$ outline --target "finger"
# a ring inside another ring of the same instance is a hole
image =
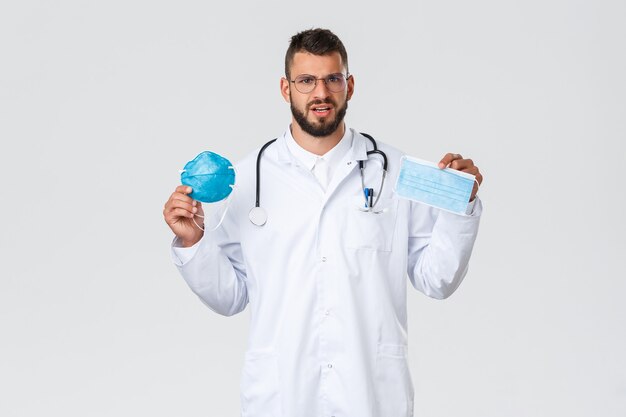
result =
[[[481,173],[479,172],[477,168],[476,169],[475,180],[474,184],[470,198],[470,201],[473,201],[477,194],[481,185],[482,185],[483,177]]]
[[[189,194],[192,192],[192,188],[188,186],[184,185],[181,185],[176,187],[176,192],[185,194]]]
[[[186,202],[181,200],[172,200],[166,207],[166,209],[170,211],[176,208],[181,208],[186,210],[192,213],[196,213],[198,211],[197,207],[193,206],[190,202]]]
[[[171,224],[176,223],[179,219],[184,218],[193,218],[194,214],[184,209],[180,208],[175,208],[166,213],[165,217],[166,223]]]
[[[170,201],[174,201],[176,200],[185,202],[191,204],[196,200],[193,200],[192,198],[185,194],[180,192],[175,192],[170,196]]]
[[[203,208],[201,203],[194,200],[194,207],[198,209],[197,210],[196,214],[204,216],[204,213]]]
[[[179,186],[175,188],[177,189],[170,196],[164,207],[168,207],[168,205],[172,203],[171,202],[175,200],[179,200],[193,204],[194,200],[190,197],[186,195],[187,191],[191,189],[191,187],[185,186]]]
[[[471,167],[466,169],[461,170],[463,171],[461,172],[466,172],[473,175],[480,185],[481,184],[483,178],[478,167],[474,166]]]
[[[479,189],[477,184],[475,182],[472,191],[472,193],[471,193],[469,201],[473,201],[474,200]]]
[[[474,166],[472,166],[468,168],[460,169],[459,171],[471,174],[475,176],[476,178],[476,176],[479,172],[478,168]]]
[[[456,159],[458,160],[453,160],[450,165],[451,168],[458,170],[465,170],[470,168],[474,166],[473,160],[469,159]]]
[[[451,153],[447,153],[441,160],[438,165],[441,169],[445,168],[446,167],[453,161],[458,159],[462,159],[462,156],[459,154]]]

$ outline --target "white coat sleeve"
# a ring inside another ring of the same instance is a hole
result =
[[[463,216],[432,208],[415,202],[411,203],[410,223],[408,249],[408,273],[410,281],[415,288],[430,297],[438,299],[444,299],[448,297],[457,289],[467,272],[469,261],[478,231],[482,205],[481,200],[477,197],[468,209],[469,215]]]
[[[244,310],[248,302],[248,294],[245,280],[246,276],[240,243],[227,231],[237,228],[232,223],[227,225],[227,220],[215,231],[206,230],[202,239],[191,248],[178,248],[178,240],[174,239],[171,250],[172,260],[190,288],[200,299],[203,303],[213,311],[224,316],[231,316]]]

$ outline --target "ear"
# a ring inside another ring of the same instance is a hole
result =
[[[351,74],[347,81],[347,100],[348,102],[351,98],[354,92],[354,76],[352,75]]]
[[[280,84],[281,95],[283,96],[284,100],[288,103],[290,103],[290,82],[285,77],[281,77]]]

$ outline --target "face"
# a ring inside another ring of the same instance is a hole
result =
[[[346,83],[346,87],[343,91],[337,92],[330,91],[323,80],[318,80],[314,89],[309,93],[302,93],[296,89],[294,84],[285,78],[281,79],[281,92],[286,101],[290,103],[293,118],[303,131],[314,137],[325,137],[331,135],[341,127],[354,87],[354,80],[351,76]],[[336,52],[328,55],[320,56],[304,52],[297,52],[294,57],[290,70],[290,77],[293,81],[297,76],[305,74],[314,76],[316,78],[323,78],[331,74],[341,73],[345,75],[346,70],[339,53]]]

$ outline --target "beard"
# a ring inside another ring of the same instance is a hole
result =
[[[314,137],[325,137],[330,135],[336,131],[343,121],[348,107],[348,103],[347,100],[341,108],[337,108],[334,101],[329,98],[322,100],[316,100],[307,104],[307,111],[312,105],[328,104],[332,104],[336,112],[336,115],[334,119],[324,118],[320,118],[318,123],[314,124],[308,121],[305,114],[293,106],[293,101],[290,105],[292,114],[295,120],[304,132]]]

